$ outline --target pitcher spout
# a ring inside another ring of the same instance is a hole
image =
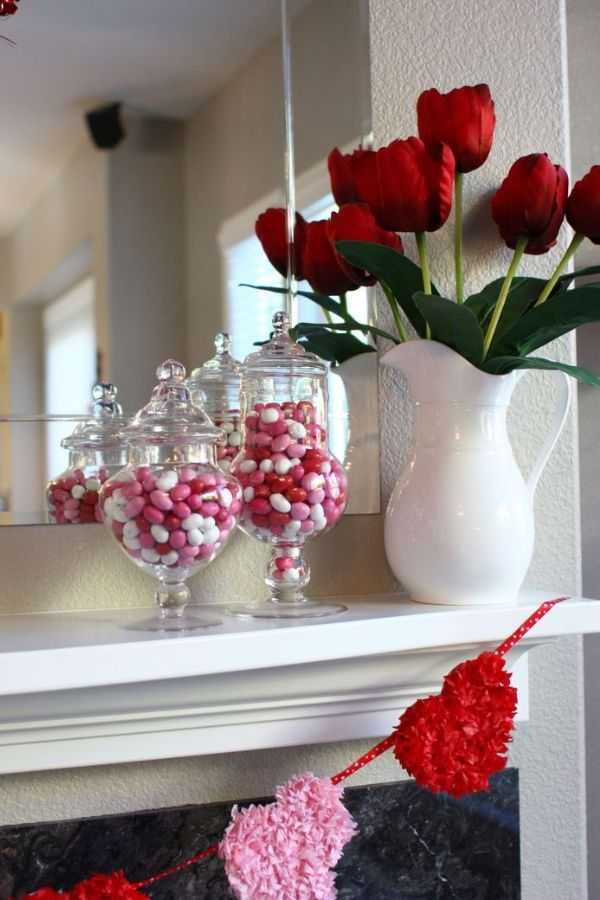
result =
[[[382,364],[402,371],[407,378],[412,399],[421,403],[459,402],[475,405],[492,405],[503,406],[509,403],[516,381],[513,374],[498,376],[481,371],[452,349],[436,341],[415,339],[407,341],[394,347],[381,357]]]

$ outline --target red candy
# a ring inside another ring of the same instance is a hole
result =
[[[101,513],[98,501],[100,487],[109,477],[109,470],[102,467],[93,469],[87,468],[84,472],[81,468],[69,471],[49,482],[46,493],[49,521],[56,524],[74,524],[91,523],[101,521]]]

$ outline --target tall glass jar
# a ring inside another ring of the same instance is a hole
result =
[[[139,567],[158,581],[156,596],[159,613],[156,619],[140,623],[137,627],[146,630],[181,631],[221,624],[217,617],[186,614],[186,608],[191,596],[187,580],[214,560],[224,548],[235,528],[241,511],[241,487],[234,477],[221,471],[216,462],[216,444],[221,436],[202,408],[192,403],[185,381],[185,367],[175,360],[167,360],[157,369],[158,383],[148,404],[139,411],[125,431],[129,452],[127,465],[104,483],[101,494],[101,506],[105,523],[127,556]]]
[[[290,339],[288,316],[280,312],[274,315],[272,340],[245,359],[242,382],[243,445],[232,469],[243,486],[244,505],[240,526],[245,533],[273,547],[266,577],[270,597],[265,603],[230,610],[239,615],[266,618],[305,618],[341,613],[346,607],[307,599],[304,592],[310,580],[310,570],[304,556],[304,542],[331,530],[345,510],[347,482],[342,466],[328,450],[327,431],[327,364]]]
[[[91,417],[78,424],[72,433],[61,441],[61,446],[69,451],[68,465],[65,471],[51,479],[46,488],[46,501],[49,521],[54,524],[86,524],[102,521],[99,505],[99,492],[102,484],[125,464],[127,457],[127,450],[122,437],[122,433],[129,420],[123,416],[122,408],[117,401],[117,388],[109,383],[97,383],[92,390]]]
[[[240,418],[240,398],[242,366],[231,354],[231,338],[226,332],[219,332],[215,337],[216,355],[199,367],[193,370],[187,382],[190,390],[193,402],[202,405],[214,423],[223,433],[222,437],[217,443],[217,459],[222,471],[229,472],[234,458],[239,452],[242,440]]]

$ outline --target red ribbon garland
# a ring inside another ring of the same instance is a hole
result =
[[[95,876],[87,881],[81,883],[70,892],[58,893],[51,889],[44,888],[26,896],[32,900],[85,900],[132,900],[143,895],[137,893],[138,889],[149,887],[161,880],[183,871],[219,853],[219,845],[212,845],[185,861],[144,880],[133,883],[128,882],[120,872],[110,876]],[[562,597],[541,604],[514,632],[493,651],[493,656],[504,657],[554,606],[568,598]],[[397,728],[393,733],[380,742],[331,778],[332,783],[337,785],[369,764],[395,746],[397,738]],[[489,655],[483,653],[482,658]],[[422,703],[428,701],[416,701]]]

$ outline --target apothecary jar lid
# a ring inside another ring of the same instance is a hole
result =
[[[289,336],[290,322],[288,315],[284,311],[279,311],[274,314],[272,321],[272,336],[259,350],[248,355],[244,362],[244,378],[254,378],[264,376],[269,377],[287,375],[294,377],[324,377],[328,370],[328,365],[315,354],[307,351]]]
[[[215,335],[214,344],[216,352],[214,356],[203,364],[192,371],[187,381],[188,387],[192,390],[208,388],[210,390],[221,385],[233,386],[239,388],[242,375],[242,364],[231,355],[232,340],[229,334],[225,332],[219,332]]]
[[[215,427],[200,402],[192,402],[189,388],[186,383],[186,370],[182,363],[172,359],[168,359],[158,366],[156,372],[158,383],[153,390],[149,403],[139,410],[125,432],[127,442],[131,444],[157,444],[182,445],[196,443],[214,443],[222,437],[222,431]]]
[[[97,382],[92,389],[92,403],[90,411],[90,418],[79,423],[72,433],[61,440],[61,446],[69,451],[105,450],[117,447],[123,443],[123,433],[130,421],[129,417],[123,415],[123,410],[117,399],[118,389],[113,383]]]

